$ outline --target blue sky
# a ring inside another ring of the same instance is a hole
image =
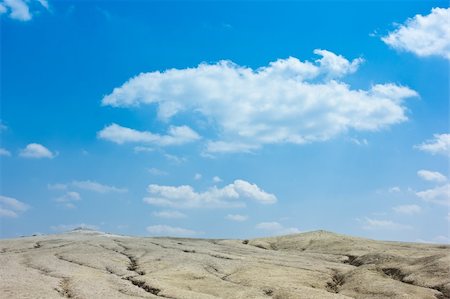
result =
[[[53,233],[79,226],[86,226],[109,232],[146,236],[161,235],[227,238],[249,238],[321,229],[379,239],[449,243],[450,200],[449,169],[450,146],[449,123],[449,84],[450,34],[448,2],[444,1],[349,1],[231,2],[95,1],[42,1],[4,0],[0,2],[1,34],[1,121],[0,236],[5,238],[36,233]]]

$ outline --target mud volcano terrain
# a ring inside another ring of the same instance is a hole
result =
[[[0,241],[0,298],[172,298],[176,299],[249,298],[414,298],[450,298],[450,246],[375,241],[351,237],[320,231],[272,238],[249,240],[228,240],[161,238],[138,238],[106,234],[100,232],[79,230],[58,235],[40,236]]]

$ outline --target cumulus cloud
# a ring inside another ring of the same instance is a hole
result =
[[[177,208],[198,208],[202,207],[207,208],[243,207],[246,204],[241,200],[248,199],[264,204],[274,204],[277,200],[275,195],[268,193],[261,189],[257,185],[241,180],[236,180],[232,183],[222,188],[213,187],[203,192],[196,192],[190,185],[174,186],[149,185],[148,190],[150,196],[143,199],[144,202],[153,205]]]
[[[268,231],[273,235],[282,235],[300,233],[301,231],[297,228],[293,227],[287,228],[285,227],[281,224],[277,222],[262,222],[256,225],[257,230],[258,229]]]
[[[393,207],[393,209],[396,213],[403,214],[411,215],[420,213],[422,210],[420,206],[416,205],[412,204],[414,205],[401,205]]]
[[[248,216],[247,215],[233,214],[228,214],[225,218],[228,220],[238,222],[243,222],[247,220],[248,218]]]
[[[437,154],[445,155],[450,157],[450,134],[434,134],[432,139],[428,140],[423,143],[419,145],[416,145],[415,148],[430,153],[434,155]]]
[[[384,42],[395,49],[405,51],[411,52],[420,57],[431,56],[440,56],[450,60],[450,8],[433,8],[430,14],[424,16],[419,14],[407,20],[404,24],[399,26],[395,31],[391,32],[386,36],[382,38],[383,42]]]
[[[2,217],[15,218],[19,216],[19,215],[29,209],[28,205],[14,198],[1,195],[0,196],[0,218]]]
[[[433,203],[441,205],[445,205],[450,206],[450,184],[444,184],[446,185],[438,186],[433,188],[418,192],[416,192],[416,195],[423,200],[427,202]]]
[[[181,113],[196,113],[202,115],[212,122],[217,129],[213,139],[206,143],[205,153],[230,152],[252,152],[264,145],[288,143],[297,144],[328,140],[350,130],[361,131],[375,131],[407,120],[406,111],[403,100],[409,97],[418,96],[416,92],[406,87],[389,83],[374,85],[369,90],[354,89],[337,79],[357,70],[362,59],[348,60],[342,56],[323,50],[316,50],[315,53],[323,57],[313,62],[303,61],[293,57],[278,60],[255,70],[226,61],[221,61],[215,64],[201,64],[197,67],[182,69],[172,69],[139,74],[102,99],[103,105],[118,107],[134,107],[145,104],[157,104],[159,119],[167,122],[174,116]]]
[[[439,172],[432,171],[426,170],[419,170],[417,173],[418,176],[423,179],[427,181],[430,181],[440,183],[445,182],[447,179],[448,178]]]
[[[30,143],[32,144],[28,144],[25,148],[20,151],[19,156],[26,158],[31,158],[35,159],[46,158],[52,159],[57,155],[53,153],[50,150],[44,146],[40,144],[34,143]]]
[[[367,216],[364,221],[363,229],[370,230],[404,230],[411,229],[412,227],[408,225],[397,223],[391,220],[383,220],[367,218]]]
[[[152,235],[165,236],[192,236],[200,234],[200,233],[193,230],[187,229],[186,228],[174,227],[166,225],[152,225],[154,226],[149,226],[145,229]]]
[[[0,156],[7,156],[7,157],[11,156],[11,155],[10,151],[7,150],[3,148],[0,148]]]
[[[184,218],[188,217],[183,213],[179,212],[179,211],[166,210],[164,211],[153,212],[153,215],[160,218],[173,219],[177,219]]]
[[[176,127],[174,126],[170,127],[167,135],[160,135],[145,131],[140,131],[124,127],[113,123],[98,132],[98,138],[114,142],[118,144],[131,143],[149,143],[161,146],[181,145],[198,140],[200,137],[197,133],[187,126],[182,126]]]
[[[33,7],[33,11],[38,11],[42,8],[49,9],[48,1],[42,0],[4,0],[0,2],[0,14],[6,14],[12,19],[23,21],[28,21],[32,19],[33,15],[31,6]],[[34,5],[38,2],[38,6]]]
[[[128,191],[128,190],[124,188],[120,188],[113,186],[106,185],[93,181],[88,180],[84,181],[72,181],[71,185],[77,188],[103,194],[108,193],[123,193]]]

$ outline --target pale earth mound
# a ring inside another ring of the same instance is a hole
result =
[[[450,245],[439,245],[376,241],[352,237],[321,231],[255,240],[230,240],[128,237],[84,230],[79,230],[58,235],[38,236],[0,241],[0,298],[163,298],[186,299],[239,298],[283,299],[298,298],[423,298],[435,299],[450,298]]]

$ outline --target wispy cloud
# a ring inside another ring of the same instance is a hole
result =
[[[81,197],[79,193],[78,192],[70,191],[68,192],[67,192],[63,195],[55,199],[56,202],[64,202],[73,201],[77,201],[81,200]]]
[[[99,229],[98,226],[89,224],[81,223],[79,224],[63,224],[52,226],[49,228],[52,230],[60,232],[66,231],[70,231],[78,228],[82,229],[97,230]]]
[[[422,208],[420,206],[416,205],[412,204],[414,205],[402,205],[396,206],[392,208],[396,213],[403,214],[411,215],[420,213],[422,210]]]
[[[49,9],[48,1],[44,0],[2,0],[0,3],[0,14],[7,14],[9,18],[21,21],[29,21],[33,18],[33,13],[39,11],[41,7],[47,10]],[[38,6],[34,5],[38,2]],[[32,11],[31,6],[34,6]]]
[[[48,184],[47,187],[49,190],[66,190],[68,188],[67,184],[55,183],[57,184]]]
[[[184,228],[168,226],[169,225],[152,225],[154,226],[149,226],[146,228],[147,232],[151,234],[151,235],[166,236],[193,236],[201,234],[201,232],[199,232],[192,230]]]
[[[149,168],[147,169],[150,174],[156,176],[164,176],[168,174],[166,171],[161,170],[157,168]]]
[[[363,229],[370,230],[405,230],[412,229],[412,227],[411,226],[398,223],[391,220],[384,220],[367,218],[367,216],[364,221],[363,228]]]
[[[400,187],[396,186],[389,188],[388,191],[390,193],[396,193],[401,192],[401,191]]]
[[[421,144],[420,145],[416,145],[415,148],[430,153],[434,155],[437,154],[445,155],[446,156],[450,156],[450,134],[434,134],[432,139],[428,140]]]
[[[439,172],[426,170],[419,170],[417,173],[418,176],[423,179],[427,181],[435,182],[440,183],[445,182],[447,179],[448,178]]]
[[[450,8],[433,8],[430,14],[424,16],[419,14],[407,20],[404,24],[399,26],[395,31],[391,32],[386,36],[382,37],[382,41],[395,49],[405,51],[411,52],[420,57],[433,56],[440,56],[450,60]]]
[[[264,230],[268,232],[272,235],[282,235],[299,233],[301,232],[298,228],[292,227],[287,228],[285,227],[281,224],[278,222],[274,221],[272,222],[262,222],[256,225],[256,228],[260,230]]]
[[[2,217],[15,218],[19,216],[22,213],[29,209],[28,205],[14,198],[1,195],[0,196],[0,218]]]
[[[216,176],[214,176],[212,180],[213,180],[214,183],[219,183],[223,181],[220,177]]]
[[[248,216],[247,215],[233,214],[228,214],[225,218],[228,220],[236,222],[243,222],[247,220],[248,218]]]
[[[186,126],[175,127],[175,126],[170,127],[167,135],[161,135],[145,131],[140,131],[125,127],[115,124],[111,124],[98,132],[98,138],[114,142],[118,144],[131,143],[148,143],[163,146],[180,145],[192,142],[200,139],[200,136],[190,128]]]
[[[350,60],[325,50],[318,49],[313,52],[321,57],[315,61],[302,61],[293,57],[277,60],[264,67],[255,70],[250,68],[237,65],[229,61],[221,61],[215,64],[201,64],[197,67],[182,69],[171,69],[161,72],[143,73],[133,78],[103,98],[102,104],[117,107],[136,107],[143,104],[158,104],[158,118],[166,122],[179,113],[200,113],[215,123],[217,136],[205,143],[205,153],[232,152],[251,152],[267,144],[301,144],[328,140],[350,130],[363,131],[376,131],[407,120],[403,99],[416,96],[416,92],[406,87],[390,83],[374,85],[369,90],[353,89],[338,79],[355,72],[363,60],[359,58]],[[139,134],[138,139],[154,138]],[[120,138],[116,141],[125,142],[124,138]]]
[[[123,193],[129,191],[125,188],[120,188],[113,186],[106,185],[93,181],[87,180],[85,181],[72,181],[71,185],[77,188],[103,194],[108,193]]]
[[[0,156],[4,156],[8,157],[12,155],[11,154],[10,151],[9,151],[4,148],[0,148]]]
[[[164,210],[166,211],[161,211],[153,212],[152,214],[157,217],[161,218],[172,219],[179,219],[188,217],[185,214],[178,211],[168,210]]]
[[[416,195],[423,200],[427,202],[433,203],[441,205],[445,205],[450,206],[450,184],[444,184],[446,185],[439,186],[429,189],[418,192],[416,192]]]
[[[268,193],[261,189],[257,185],[241,180],[236,180],[232,183],[222,188],[213,187],[203,192],[196,192],[190,185],[174,186],[164,186],[152,184],[148,187],[149,197],[144,198],[144,202],[152,205],[179,208],[201,208],[242,207],[246,204],[239,200],[248,199],[264,204],[274,204],[277,200],[275,195]]]

